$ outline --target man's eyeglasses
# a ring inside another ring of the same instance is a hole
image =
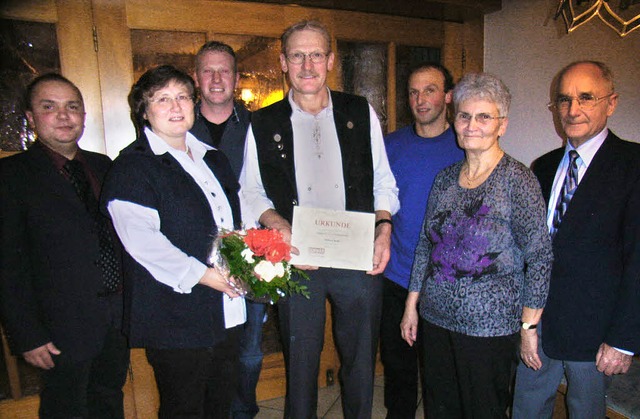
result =
[[[292,64],[302,64],[307,57],[311,62],[315,64],[319,64],[324,63],[327,58],[328,54],[320,51],[316,51],[306,54],[301,52],[297,52],[291,53],[286,55],[287,60]]]
[[[581,109],[591,109],[595,107],[600,100],[607,98],[613,95],[613,92],[604,96],[598,97],[593,96],[595,95],[584,93],[577,97],[563,95],[559,95],[554,101],[549,103],[548,106],[551,109],[557,109],[561,111],[565,111],[569,109],[573,101],[576,100],[578,104]]]
[[[479,113],[475,115],[470,114],[465,112],[458,112],[455,116],[455,121],[459,123],[466,124],[470,123],[472,119],[475,119],[476,123],[483,126],[488,124],[494,120],[499,119],[503,119],[507,116],[492,116],[486,113]]]
[[[170,108],[173,104],[175,102],[182,107],[183,106],[193,103],[194,99],[193,95],[179,95],[174,98],[169,96],[162,96],[158,98],[154,99],[149,99],[149,103],[153,103],[162,108]]]

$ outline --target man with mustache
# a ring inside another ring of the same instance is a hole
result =
[[[331,49],[331,37],[323,25],[315,21],[301,21],[288,28],[282,36],[281,69],[286,73],[291,88],[285,99],[254,113],[248,136],[241,182],[244,198],[264,226],[277,229],[290,241],[293,206],[356,211],[375,213],[376,220],[373,269],[368,273],[352,270],[308,267],[311,280],[306,283],[311,299],[296,294],[282,300],[278,307],[287,374],[287,391],[285,405],[285,417],[299,419],[316,417],[319,366],[325,327],[325,303],[328,298],[332,306],[334,336],[341,362],[342,405],[345,418],[371,418],[374,370],[381,311],[382,280],[379,274],[383,272],[389,258],[391,217],[398,209],[397,189],[388,163],[379,122],[375,113],[364,98],[330,90],[326,84],[328,72],[333,68],[335,57]]]

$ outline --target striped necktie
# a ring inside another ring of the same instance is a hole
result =
[[[558,198],[555,208],[552,225],[550,230],[551,238],[553,238],[556,234],[570,202],[578,186],[578,172],[577,159],[580,157],[576,150],[569,150],[569,157],[570,159],[563,185]]]

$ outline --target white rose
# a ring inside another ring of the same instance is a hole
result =
[[[264,260],[258,263],[254,269],[254,271],[258,276],[262,280],[266,282],[270,282],[276,277],[280,277],[284,275],[284,268],[281,262],[274,265],[274,264],[268,261]]]
[[[254,257],[253,259],[254,253],[248,247],[241,252],[241,255],[245,261],[249,263],[253,263],[254,261]]]

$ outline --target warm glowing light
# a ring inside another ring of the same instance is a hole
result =
[[[267,106],[283,99],[284,95],[283,90],[275,90],[271,92],[267,95],[267,97],[262,101],[261,105],[261,108]]]
[[[242,89],[241,90],[241,98],[246,104],[255,100],[255,96],[250,88],[244,88]]]

